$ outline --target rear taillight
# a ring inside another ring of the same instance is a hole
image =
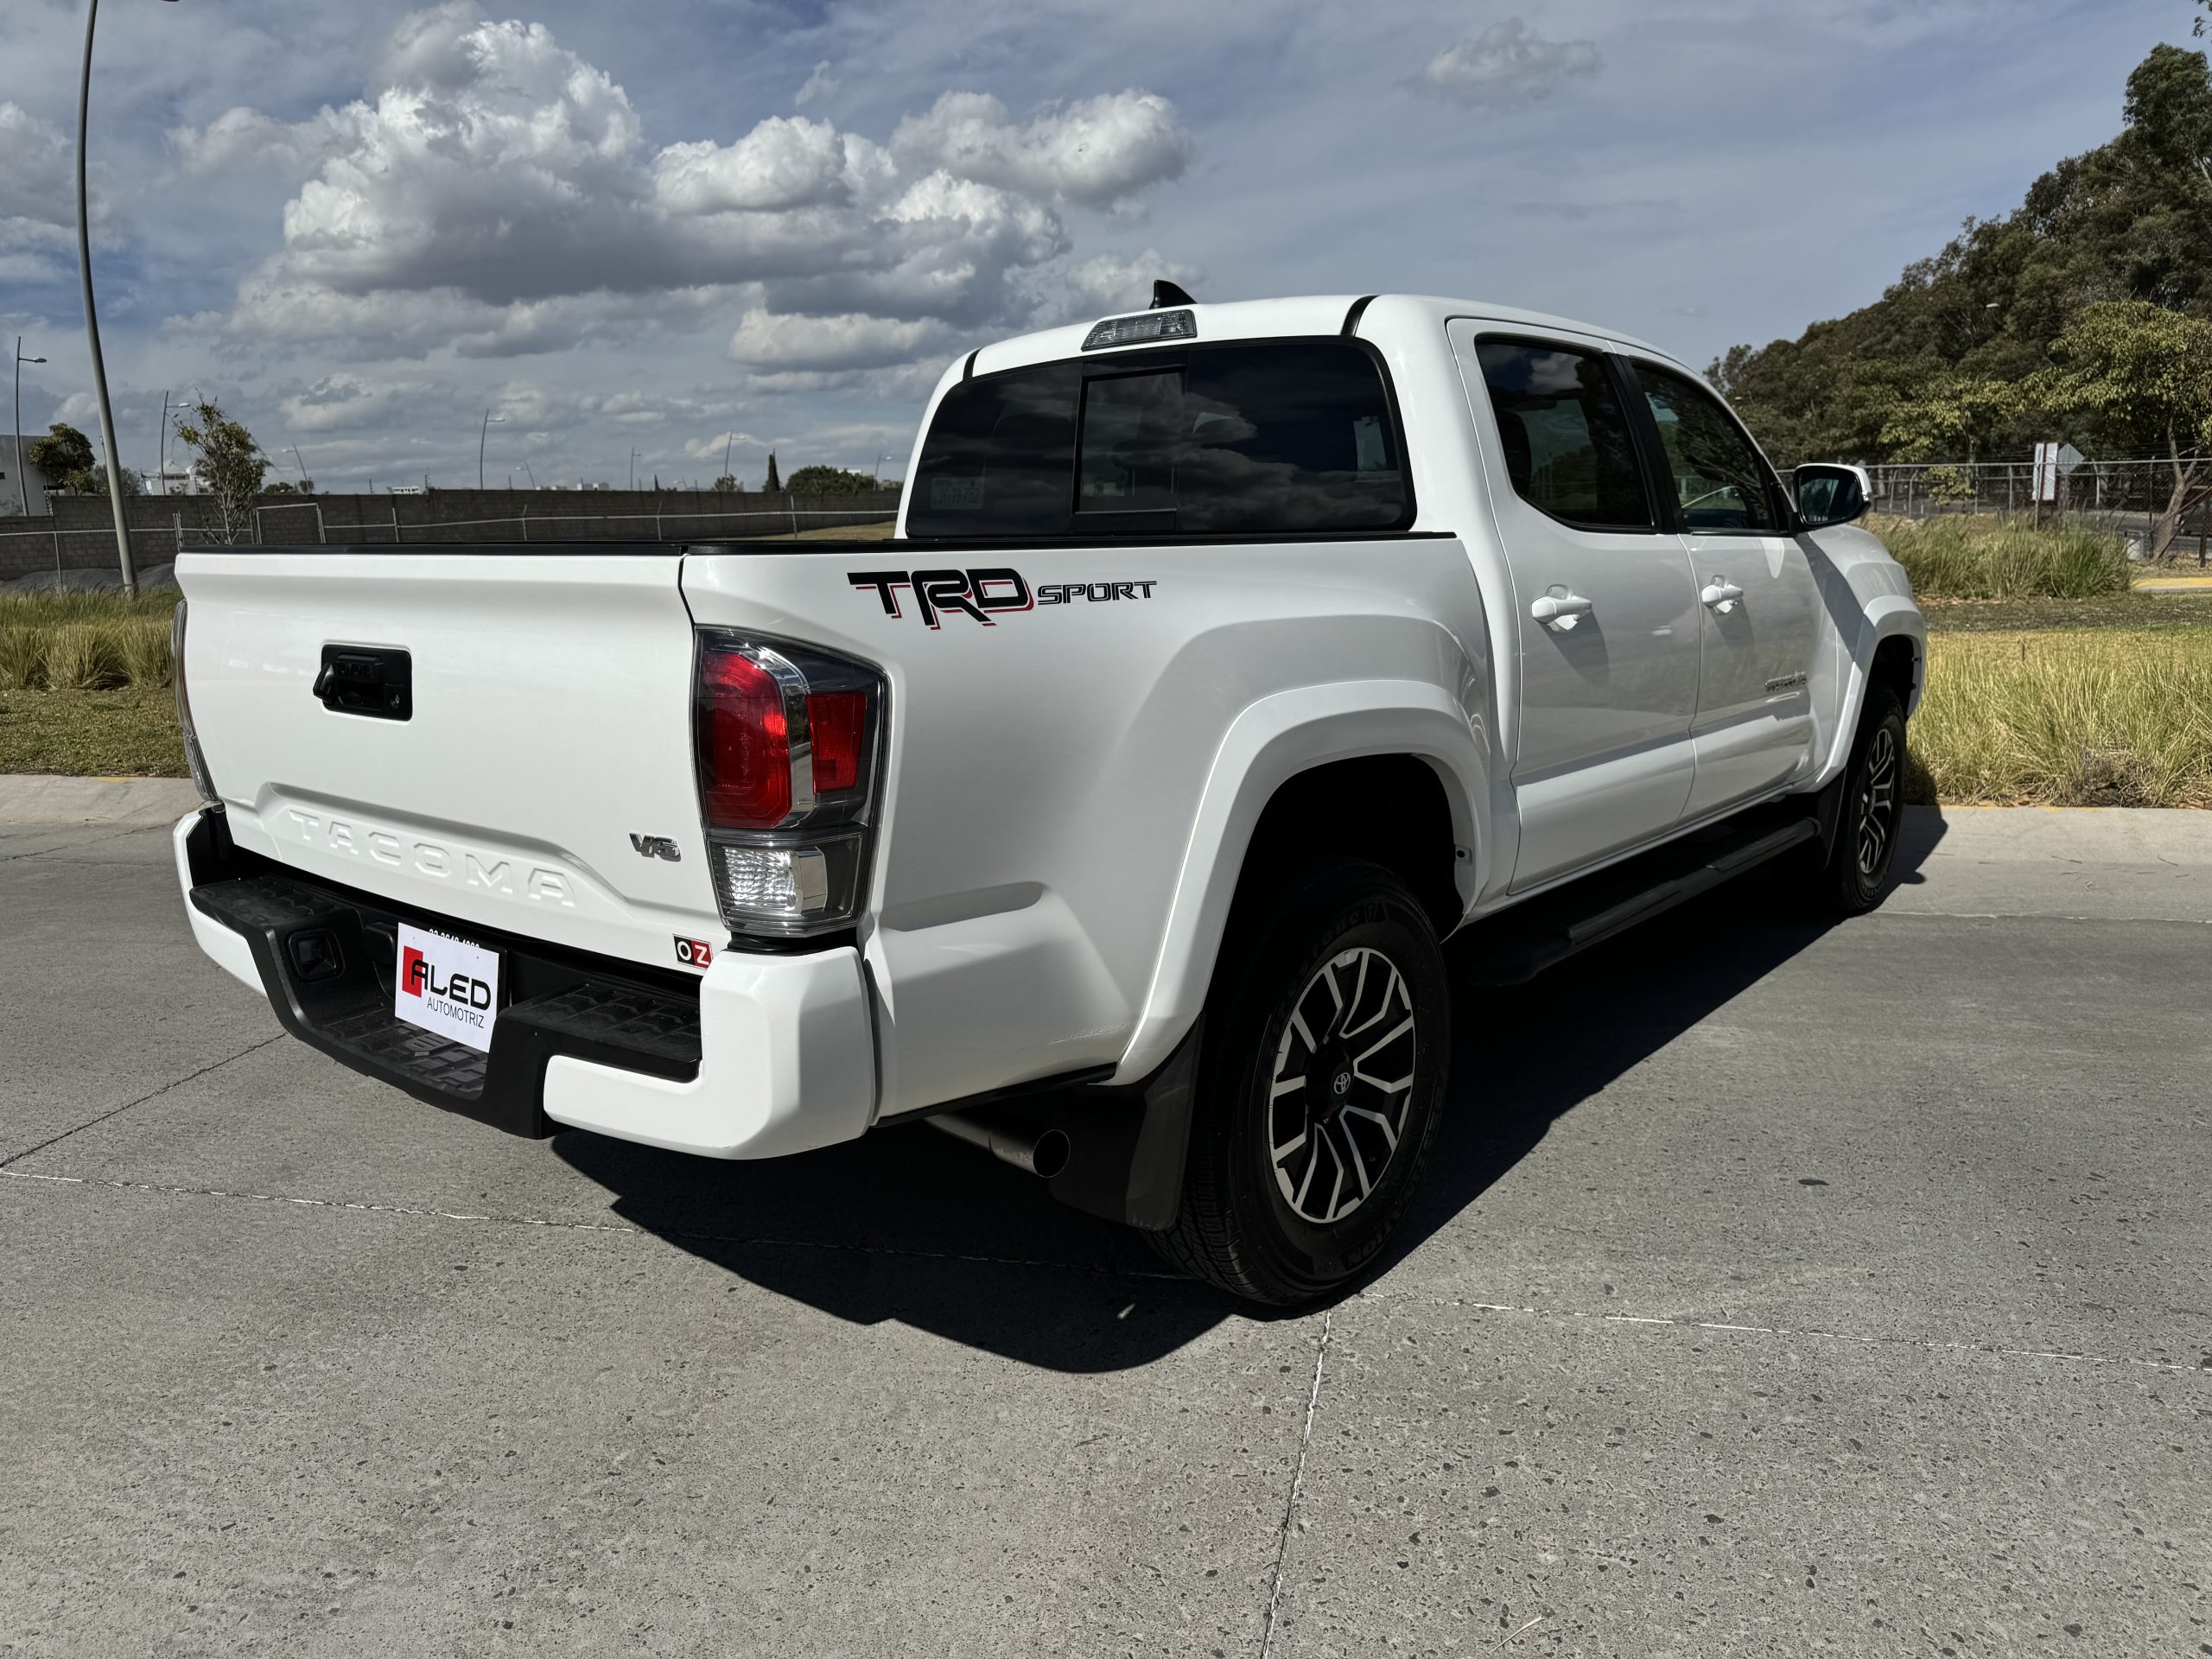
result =
[[[221,806],[197,737],[190,708],[185,663],[186,634],[188,613],[187,601],[180,598],[173,615],[171,645],[173,662],[173,677],[177,714],[188,766],[200,798],[209,806]]]
[[[719,906],[733,932],[802,936],[851,926],[862,900],[884,701],[882,677],[872,667],[814,650],[715,630],[699,631],[695,699],[695,749],[702,812]]]

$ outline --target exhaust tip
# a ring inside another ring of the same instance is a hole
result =
[[[1001,1160],[1045,1179],[1051,1179],[1067,1168],[1072,1154],[1071,1137],[1057,1127],[1041,1127],[1014,1115],[988,1110],[940,1113],[925,1120],[935,1128],[985,1149]]]
[[[1071,1154],[1071,1143],[1069,1136],[1060,1129],[1052,1128],[1043,1132],[1030,1151],[1029,1166],[1039,1178],[1050,1180],[1067,1168]]]

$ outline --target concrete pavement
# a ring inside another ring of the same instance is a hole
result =
[[[2212,1300],[2208,1300],[2212,815],[1954,811],[1915,818],[1907,882],[1877,916],[1828,931],[1781,919],[1764,884],[1746,881],[1516,990],[1461,990],[1452,1122],[1404,1255],[1363,1292],[1311,1317],[1260,1319],[1172,1276],[1133,1238],[1053,1205],[1025,1178],[923,1129],[771,1165],[711,1166],[570,1133],[543,1144],[508,1139],[372,1085],[281,1036],[267,1009],[192,950],[165,837],[188,788],[0,783],[0,1421],[14,1464],[0,1513],[0,1653],[1358,1654],[2196,1653],[2212,1651]]]

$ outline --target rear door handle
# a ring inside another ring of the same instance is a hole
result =
[[[1559,630],[1571,629],[1582,615],[1591,613],[1594,608],[1592,601],[1586,598],[1567,592],[1542,595],[1533,601],[1530,607],[1531,619]]]
[[[1725,576],[1716,576],[1700,593],[1701,602],[1724,614],[1732,610],[1737,601],[1743,598],[1743,591],[1739,587],[1729,582]]]

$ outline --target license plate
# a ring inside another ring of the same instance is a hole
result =
[[[452,937],[401,924],[397,928],[398,957],[394,1013],[402,1020],[480,1051],[489,1052],[499,996],[501,961],[496,952]]]

